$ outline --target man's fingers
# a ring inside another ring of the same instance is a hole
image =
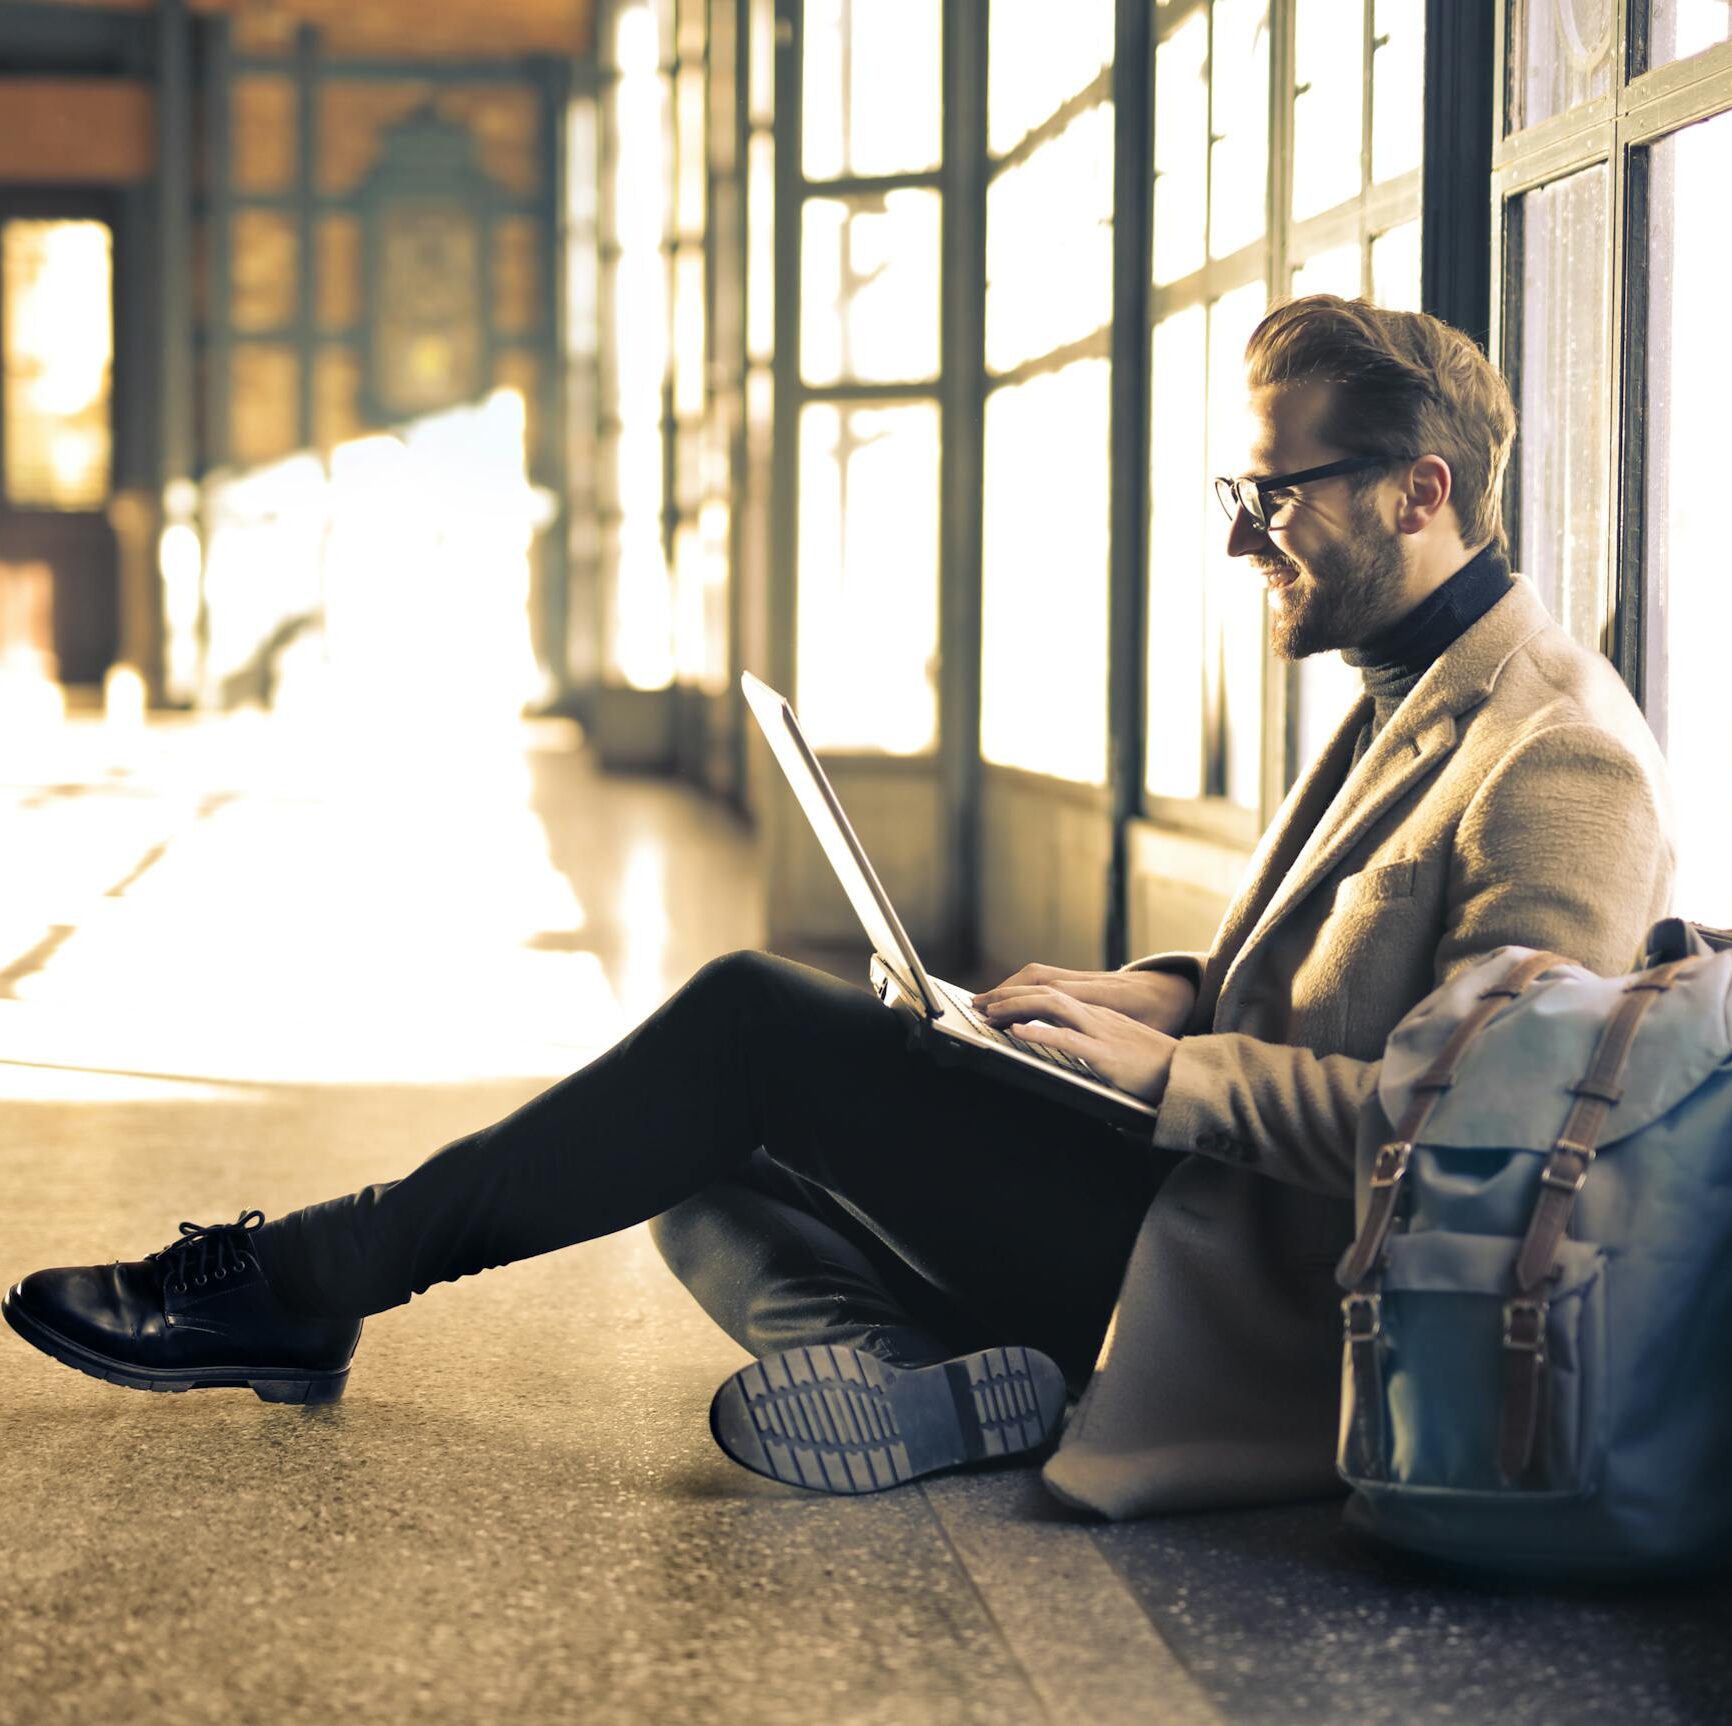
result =
[[[1034,987],[1050,982],[1084,978],[1093,974],[1037,963],[1029,963],[999,984],[972,997],[978,1004],[1008,989]]]
[[[989,1016],[999,1023],[1018,1023],[1031,1019],[1040,1019],[1082,1028],[1089,1024],[1093,1016],[1101,1010],[1084,1003],[1062,990],[1051,986],[1006,990],[998,1000],[990,1004]]]

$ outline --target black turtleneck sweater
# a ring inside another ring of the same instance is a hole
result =
[[[1441,653],[1504,596],[1514,583],[1505,560],[1495,547],[1488,545],[1424,600],[1392,626],[1357,649],[1343,650],[1343,661],[1362,673],[1364,692],[1373,699],[1373,711],[1357,741],[1351,765],[1356,767],[1388,720]]]

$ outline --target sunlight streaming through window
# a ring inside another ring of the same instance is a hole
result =
[[[816,182],[848,175],[866,176],[937,169],[941,158],[942,0],[806,0],[803,15],[804,36],[802,128],[803,171]]]
[[[797,707],[814,747],[910,754],[931,748],[937,736],[939,410],[935,402],[865,403],[809,403],[801,412],[797,624]]]
[[[1157,797],[1190,798],[1202,795],[1204,764],[1202,663],[1204,650],[1202,574],[1206,565],[1206,535],[1218,535],[1226,525],[1210,495],[1207,452],[1196,430],[1207,421],[1207,312],[1200,303],[1164,319],[1152,332],[1151,533],[1148,629],[1146,788]]]
[[[1373,182],[1381,183],[1421,166],[1424,113],[1424,0],[1375,0],[1371,149]]]
[[[663,688],[674,678],[672,583],[662,539],[663,477],[663,390],[670,358],[669,261],[662,247],[669,220],[671,167],[668,81],[660,68],[657,21],[650,7],[624,5],[615,23],[615,58],[619,74],[614,91],[617,155],[612,207],[618,258],[613,270],[615,412],[618,418],[615,500],[621,517],[616,531],[604,536],[604,547],[612,552],[608,640],[612,668],[630,687]]]
[[[1210,256],[1223,259],[1263,236],[1266,229],[1266,179],[1268,163],[1269,0],[1214,0],[1210,76]]]
[[[1205,10],[1194,11],[1157,49],[1155,67],[1153,283],[1164,286],[1200,268],[1206,257],[1207,182],[1209,145],[1208,18]]]
[[[1092,333],[1110,321],[1112,280],[1113,108],[1109,101],[1087,109],[1025,159],[996,177],[988,189],[986,339],[989,369],[1002,372]]]
[[[10,220],[0,225],[0,331],[4,337],[3,500],[16,509],[95,510],[106,504],[111,482],[112,439],[110,398],[113,355],[112,284],[112,235],[101,222]]]
[[[1354,198],[1361,189],[1364,12],[1359,0],[1297,0],[1295,27],[1296,76],[1293,125],[1292,214],[1299,222]]]
[[[1723,114],[1662,140],[1652,152],[1647,403],[1646,700],[1649,717],[1666,750],[1673,782],[1680,843],[1675,905],[1684,916],[1719,926],[1732,926],[1732,802],[1725,794],[1727,744],[1732,735],[1732,700],[1725,671],[1725,643],[1732,638],[1732,591],[1724,580],[1719,487],[1702,483],[1702,453],[1717,448],[1724,421],[1724,381],[1732,367],[1732,347],[1724,316],[1724,284],[1732,255],[1722,223],[1700,220],[1732,180],[1732,114]]]
[[[991,393],[986,406],[983,574],[981,749],[986,760],[1091,785],[1105,783],[1107,736],[1109,448],[1109,364],[1092,358]]]
[[[1085,90],[1114,59],[1114,0],[1067,0],[1062,29],[1053,29],[1050,0],[993,0],[989,13],[988,94],[989,151],[1001,157],[1070,98]]]
[[[921,188],[858,194],[847,199],[809,198],[802,207],[801,373],[806,384],[821,386],[846,381],[875,382],[921,381],[937,377],[939,369],[940,193]]]

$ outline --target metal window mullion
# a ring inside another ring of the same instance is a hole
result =
[[[800,256],[803,203],[802,142],[802,48],[803,0],[776,0],[774,72],[774,338],[772,368],[772,462],[768,588],[770,623],[767,645],[769,681],[797,699],[795,655],[797,624],[798,433],[803,396],[800,374]]]
[[[942,191],[944,180],[941,170],[923,170],[877,175],[847,175],[818,179],[801,178],[801,197],[824,197],[840,199],[880,194],[907,189],[924,189]]]
[[[231,455],[230,412],[232,333],[232,108],[233,96],[231,26],[228,17],[218,16],[206,20],[205,148],[207,253],[206,260],[207,312],[206,331],[204,469],[226,467]]]
[[[296,344],[298,367],[297,441],[305,449],[314,444],[316,332],[316,234],[314,203],[317,174],[319,83],[321,58],[318,31],[305,23],[297,30],[294,63],[298,117],[297,179],[294,211],[298,241]]]
[[[941,210],[941,457],[938,759],[948,865],[945,875],[944,927],[959,970],[966,973],[979,959],[983,566],[987,141],[988,9],[969,0],[946,0],[943,10],[943,194]]]
[[[1647,376],[1651,314],[1649,292],[1651,247],[1650,144],[1630,145],[1621,209],[1623,246],[1618,363],[1614,368],[1622,378],[1622,418],[1617,427],[1616,530],[1613,553],[1608,646],[1613,662],[1640,707],[1647,709],[1646,662],[1647,561],[1645,556],[1646,476],[1648,455]],[[1655,731],[1664,748],[1664,721]]]
[[[1286,298],[1291,285],[1291,223],[1297,63],[1297,0],[1280,0],[1271,8],[1270,99],[1268,141],[1268,220],[1266,228],[1268,298]],[[1258,808],[1259,826],[1266,826],[1284,797],[1294,769],[1299,715],[1298,668],[1275,655],[1266,607],[1260,611],[1262,714]]]
[[[1108,733],[1107,784],[1111,825],[1104,964],[1114,968],[1128,961],[1130,876],[1128,822],[1139,811],[1144,780],[1146,621],[1148,576],[1151,328],[1148,314],[1152,257],[1153,152],[1152,19],[1147,0],[1117,0],[1112,81],[1115,151],[1110,419]]]
[[[1598,637],[1601,650],[1616,665],[1618,660],[1619,598],[1623,582],[1621,551],[1626,500],[1624,493],[1624,455],[1627,430],[1627,373],[1622,349],[1626,322],[1624,298],[1627,275],[1627,213],[1626,209],[1627,151],[1622,120],[1614,120],[1606,190],[1610,277],[1606,302],[1607,363],[1603,411],[1609,414],[1606,465],[1602,476],[1611,505],[1607,512],[1601,594],[1599,598]],[[1621,90],[1625,33],[1619,29],[1614,54],[1616,75]]]

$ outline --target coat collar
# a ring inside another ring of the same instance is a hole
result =
[[[1372,704],[1362,697],[1288,796],[1254,860],[1245,895],[1230,909],[1221,932],[1232,941],[1244,927],[1241,951],[1262,939],[1339,865],[1368,829],[1447,757],[1460,738],[1459,720],[1489,697],[1506,663],[1528,641],[1552,622],[1530,580],[1518,574],[1509,592],[1441,654],[1396,711],[1357,766],[1346,768]],[[1292,859],[1282,870],[1283,853]]]

